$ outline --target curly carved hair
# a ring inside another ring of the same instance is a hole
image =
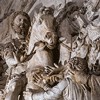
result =
[[[72,66],[74,70],[75,68],[75,70],[83,72],[88,73],[89,70],[87,62],[85,59],[78,57],[73,57],[75,58],[71,58],[68,63],[70,63]]]

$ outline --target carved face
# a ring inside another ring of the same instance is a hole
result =
[[[82,59],[84,58],[75,57],[73,58],[71,58],[67,65],[69,69],[73,72],[75,71],[79,71],[82,72],[80,71],[88,72],[88,66],[86,60]]]
[[[27,21],[29,21],[26,16],[20,14],[16,16],[13,22],[13,26],[12,26],[14,31],[18,34],[19,38],[25,38],[28,32],[29,26],[29,22]]]

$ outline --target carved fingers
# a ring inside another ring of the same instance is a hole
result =
[[[49,66],[45,66],[45,72],[47,73],[51,73],[55,68],[56,67]]]
[[[53,75],[51,76],[46,78],[46,84],[50,86],[54,86],[55,85],[58,83],[59,83],[60,79],[61,81],[63,76],[61,75]]]
[[[33,78],[33,82],[38,83],[39,84],[42,80],[43,79],[41,74],[34,73]]]
[[[55,72],[56,74],[59,68],[59,66],[55,64],[53,65],[55,66],[45,66],[45,72],[49,75],[47,76],[54,74]]]

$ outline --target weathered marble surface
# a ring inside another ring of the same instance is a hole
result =
[[[99,0],[90,0],[86,2],[75,0],[76,2],[68,2],[69,0],[16,0],[9,0],[10,1],[1,0],[0,3],[0,45],[0,87],[0,100],[45,100],[43,99],[50,100],[99,100],[100,92],[100,33],[100,10],[99,6],[100,4]],[[26,14],[19,13],[12,21],[12,13],[20,10],[25,11],[29,14],[30,17]],[[54,59],[57,59],[57,63],[55,63]],[[29,19],[30,19],[31,17],[31,24]],[[56,54],[58,50],[59,54]]]

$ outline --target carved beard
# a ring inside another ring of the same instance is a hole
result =
[[[24,27],[26,26],[24,24],[20,25],[22,24],[18,25],[13,25],[13,29],[16,34],[17,34],[19,39],[21,40],[25,40],[26,37],[28,32],[28,27]]]
[[[13,27],[13,31],[14,29],[15,33],[19,33],[19,34],[23,33],[27,33],[28,31],[28,27],[27,27],[23,24],[18,25],[14,24]]]
[[[17,33],[19,39],[23,41],[25,41],[26,35],[26,34],[23,30],[21,33]]]

